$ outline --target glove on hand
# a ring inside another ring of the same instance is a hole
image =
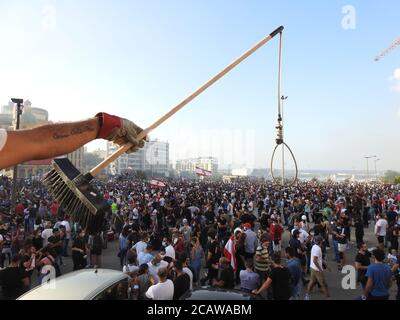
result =
[[[148,139],[146,138],[140,141],[137,138],[138,134],[144,130],[129,120],[102,112],[95,115],[99,120],[100,128],[98,132],[97,138],[100,138],[108,140],[119,145],[123,145],[129,143],[133,145],[126,153],[130,153],[135,151],[144,146],[144,142]]]

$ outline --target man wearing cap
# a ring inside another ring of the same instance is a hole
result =
[[[257,235],[256,234],[251,228],[251,224],[250,223],[246,223],[242,226],[244,227],[246,236],[245,241],[245,258],[248,259],[253,259],[258,245]]]
[[[327,285],[325,279],[323,268],[323,256],[322,252],[323,238],[320,236],[316,236],[314,239],[315,244],[313,246],[311,252],[311,259],[310,263],[311,275],[309,284],[306,291],[305,300],[309,300],[310,298],[309,294],[316,283],[318,283],[321,287],[321,289],[327,298],[331,297],[330,296]]]

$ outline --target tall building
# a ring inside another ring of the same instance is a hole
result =
[[[143,148],[133,153],[120,156],[120,157],[108,166],[108,173],[113,174],[120,174],[129,171],[146,171],[152,174],[165,175],[169,170],[169,143],[157,140],[153,140],[146,143]],[[110,142],[107,145],[107,155],[111,154],[120,147]]]
[[[85,171],[85,163],[84,148],[83,146],[78,149],[67,155],[67,157],[76,168],[82,173]]]
[[[22,114],[20,118],[20,129],[27,129],[32,127],[49,123],[49,114],[47,110],[40,108],[32,107],[32,103],[28,100],[25,100]],[[41,177],[46,172],[50,170],[51,160],[53,159],[46,159],[44,160],[39,160],[29,161],[19,165],[18,168],[18,178],[26,178],[34,176]],[[12,131],[15,127],[16,119],[16,108],[13,102],[9,102],[8,104],[1,107],[0,120],[0,128],[5,128]],[[68,157],[77,169],[83,172],[85,163],[84,160],[84,151],[83,147],[66,156]],[[13,171],[11,167],[2,171],[3,174],[11,177]]]
[[[208,170],[214,173],[218,172],[218,162],[217,158],[213,157],[200,157],[196,158],[191,158],[187,159],[177,160],[176,165],[176,171],[180,172],[192,172],[196,171],[196,166],[197,166],[203,169]]]

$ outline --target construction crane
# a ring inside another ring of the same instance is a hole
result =
[[[376,57],[374,60],[377,61],[381,60],[384,57],[389,53],[395,49],[396,47],[400,45],[400,37],[396,39],[390,46],[385,49],[378,55]]]

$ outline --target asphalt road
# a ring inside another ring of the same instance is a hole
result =
[[[355,299],[361,295],[361,288],[357,285],[357,289],[343,289],[341,284],[343,279],[346,275],[338,271],[336,262],[333,261],[334,257],[334,253],[333,248],[327,251],[327,258],[328,266],[331,271],[325,271],[326,280],[331,294],[331,299],[336,300],[351,300]],[[113,242],[109,242],[107,249],[103,250],[102,263],[102,267],[116,270],[120,270],[119,259],[117,256],[118,250],[118,241],[114,240]],[[373,225],[370,225],[370,228],[365,230],[365,235],[364,239],[367,243],[369,248],[375,247],[377,243],[376,239],[373,233]],[[357,250],[354,242],[351,242],[350,248],[347,252],[347,264],[354,265],[354,260]],[[61,268],[63,274],[72,271],[72,259],[69,257],[63,259],[64,264]],[[326,299],[323,294],[319,292],[319,291],[316,285],[311,295],[311,300],[322,300]],[[283,248],[287,245],[289,237],[289,232],[285,231],[282,248]],[[391,294],[390,299],[394,299],[396,294],[397,288],[396,284],[394,284],[391,290]],[[353,229],[352,240],[355,241],[354,231]],[[34,274],[33,278],[36,278]]]

